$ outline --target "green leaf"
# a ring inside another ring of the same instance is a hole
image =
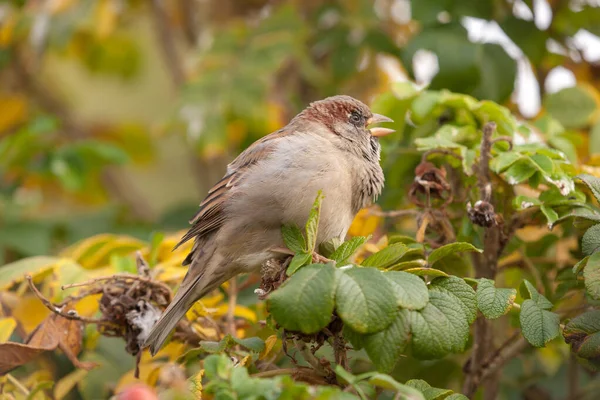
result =
[[[522,283],[520,287],[520,291],[521,295],[524,299],[531,299],[543,309],[551,309],[553,305],[550,301],[547,300],[544,296],[539,293],[535,287],[529,281],[525,279]]]
[[[587,264],[588,260],[589,260],[590,256],[587,256],[585,257],[574,265],[572,269],[573,274],[577,275],[578,274],[583,271],[583,270]]]
[[[8,288],[16,282],[23,280],[26,274],[29,274],[33,276],[44,273],[53,269],[56,264],[60,263],[62,259],[57,257],[37,256],[22,259],[5,265],[0,268],[0,289],[3,290]]]
[[[583,274],[586,290],[593,299],[600,300],[600,252],[595,252],[590,256],[583,270]]]
[[[408,342],[410,335],[409,319],[408,312],[403,309],[397,312],[392,323],[385,329],[381,331],[364,337],[364,347],[371,360],[379,371],[383,372],[387,372],[391,371],[404,351]]]
[[[476,252],[481,253],[482,251],[469,243],[463,242],[455,242],[438,248],[432,251],[428,257],[428,263],[433,267],[435,263],[443,258],[448,256],[452,254],[463,252]]]
[[[263,351],[265,347],[265,341],[257,337],[251,337],[242,339],[235,337],[230,336],[233,341],[238,344],[254,352],[259,353]]]
[[[544,347],[546,343],[558,336],[560,332],[559,328],[560,318],[558,315],[543,308],[533,300],[527,299],[522,304],[519,318],[523,335],[530,344],[536,347]]]
[[[311,209],[306,225],[306,237],[307,249],[309,253],[312,253],[315,249],[317,237],[321,206],[323,198],[322,190],[319,190],[316,198]]]
[[[522,157],[519,153],[511,151],[501,153],[496,157],[492,159],[490,163],[490,167],[494,172],[499,173],[503,172]]]
[[[600,154],[600,122],[597,122],[590,131],[589,154],[592,156],[598,154]]]
[[[496,288],[493,280],[481,278],[478,283],[476,292],[477,296],[477,304],[479,309],[486,318],[490,319],[494,319],[506,314],[511,308],[514,303],[517,293],[516,289],[508,288]]]
[[[334,299],[337,281],[336,277],[337,269],[329,264],[313,264],[303,268],[293,275],[279,288],[269,295],[268,304],[271,313],[279,325],[290,331],[299,331],[306,334],[316,333],[329,323],[334,307]]]
[[[382,269],[386,268],[391,266],[397,262],[405,255],[408,250],[407,246],[401,243],[397,243],[388,246],[376,253],[371,255],[360,264],[365,267],[374,267]]]
[[[535,347],[544,347],[546,343],[559,335],[559,327],[560,319],[558,315],[549,311],[553,306],[551,302],[541,295],[529,281],[524,280],[520,288],[521,296],[526,299],[521,306],[520,317],[519,315],[522,333],[526,340]]]
[[[306,241],[299,227],[295,225],[283,225],[282,228],[282,234],[284,242],[287,248],[297,253],[301,252],[305,252],[307,249]]]
[[[582,250],[585,255],[590,255],[600,249],[600,224],[596,224],[588,229],[584,234],[582,240]]]
[[[543,204],[540,208],[541,212],[543,213],[547,220],[549,228],[552,228],[555,222],[559,219],[558,214],[555,210]]]
[[[536,172],[537,168],[529,158],[521,158],[510,166],[505,172],[506,181],[511,185],[515,185],[520,183],[530,178]]]
[[[308,253],[296,253],[292,259],[286,271],[287,275],[290,276],[294,274],[297,270],[306,265],[309,264],[312,259],[312,254]]]
[[[509,56],[501,45],[490,43],[478,43],[479,57],[478,65],[481,77],[478,86],[469,93],[480,99],[491,100],[500,103],[504,103],[510,96],[514,90],[517,69],[517,65],[514,59]]]
[[[550,176],[554,173],[554,165],[551,159],[547,156],[543,154],[535,154],[529,157],[533,162],[533,163],[538,169],[541,172],[545,175]]]
[[[544,102],[545,109],[565,127],[574,129],[581,128],[587,125],[597,109],[597,105],[591,90],[581,86],[576,86],[563,89],[557,92],[546,95]]]
[[[343,326],[343,331],[342,331],[344,338],[350,342],[355,350],[361,350],[364,346],[364,339],[366,335],[353,331],[347,324]]]
[[[546,53],[546,42],[548,35],[546,32],[538,29],[533,21],[527,21],[510,15],[499,24],[503,30],[516,45],[520,47],[523,52],[529,59],[533,65],[537,65],[542,59]]]
[[[464,279],[455,276],[451,276],[447,278],[442,277],[434,279],[429,286],[430,293],[437,291],[450,295],[460,304],[469,324],[473,322],[477,315],[477,304],[476,293],[470,285],[464,281]]]
[[[361,268],[353,267],[343,271],[340,275],[336,293],[336,307],[339,317],[353,330],[359,333],[374,333],[382,330],[389,326],[395,315],[396,309],[395,294],[391,283],[384,277],[382,272],[373,268]]]
[[[396,296],[398,306],[404,308],[416,310],[421,309],[426,305],[429,299],[429,294],[425,282],[416,275],[401,271],[390,271],[383,274],[391,283]]]
[[[436,277],[448,277],[450,276],[446,273],[442,271],[432,268],[425,267],[421,268],[413,268],[405,269],[404,272],[405,272],[419,276],[428,276],[433,278]]]
[[[585,183],[592,193],[598,202],[600,202],[600,179],[588,174],[582,174],[575,177]]]
[[[342,240],[338,238],[332,238],[330,239],[322,242],[319,246],[319,254],[331,259],[331,256],[335,251],[337,249],[343,244]]]
[[[343,265],[368,239],[367,237],[357,236],[343,243],[331,254],[329,258],[335,261],[339,265]]]
[[[563,335],[566,343],[571,345],[571,350],[580,357],[590,360],[597,368],[600,368],[600,310],[592,310],[578,316],[567,323],[563,331]]]
[[[471,110],[482,125],[489,122],[495,122],[497,125],[497,130],[498,134],[512,137],[517,128],[516,120],[508,109],[494,102],[485,100],[479,102],[476,107]]]
[[[401,384],[388,375],[382,374],[375,374],[371,377],[370,377],[368,382],[372,385],[386,389],[395,391],[396,393],[400,395],[398,398],[404,400],[426,400],[422,393],[418,390],[412,387],[405,385]]]
[[[209,353],[218,353],[222,352],[226,349],[227,345],[227,341],[226,340],[222,340],[218,342],[214,341],[208,341],[202,340],[199,344],[201,349]]]
[[[452,390],[446,389],[435,388],[428,384],[426,381],[418,379],[413,379],[406,382],[406,385],[414,388],[422,392],[426,400],[441,400],[446,398],[453,393]]]
[[[430,291],[430,302],[420,311],[409,311],[412,337],[413,356],[422,359],[433,359],[443,357],[449,353],[463,351],[469,336],[469,325],[463,308],[463,304],[453,296],[440,291]]]

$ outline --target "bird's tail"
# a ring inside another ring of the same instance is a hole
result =
[[[173,300],[166,309],[152,329],[145,341],[142,347],[150,347],[150,353],[154,356],[164,344],[171,332],[183,316],[196,300],[207,294],[221,283],[211,279],[201,279],[198,277],[195,281],[185,287],[180,287]]]

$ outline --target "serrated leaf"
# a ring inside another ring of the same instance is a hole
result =
[[[383,274],[391,283],[397,300],[397,304],[399,307],[416,310],[423,308],[427,303],[429,299],[429,295],[427,287],[424,281],[416,275],[401,271],[390,271]]]
[[[335,251],[337,249],[343,244],[342,240],[336,237],[337,238],[332,238],[326,241],[321,242],[319,246],[319,254],[331,259],[331,256]]]
[[[596,224],[588,229],[584,234],[582,240],[582,250],[585,255],[590,255],[600,249],[600,224]]]
[[[317,332],[329,324],[334,307],[334,299],[337,281],[336,276],[338,271],[331,264],[313,264],[302,268],[288,279],[282,286],[269,295],[268,304],[271,313],[279,325],[290,331],[298,331],[308,334]]]
[[[305,228],[306,232],[306,242],[307,246],[306,249],[308,253],[312,253],[315,249],[318,231],[318,227],[320,218],[320,213],[323,196],[322,192],[323,191],[319,190],[316,198],[311,209]]]
[[[481,278],[478,283],[476,292],[477,296],[477,304],[479,309],[486,318],[490,319],[494,319],[506,314],[511,308],[514,303],[517,293],[516,289],[508,288],[496,288],[493,280]]]
[[[395,316],[396,306],[394,291],[390,282],[384,277],[382,272],[373,268],[360,268],[354,267],[343,271],[340,275],[335,297],[336,301],[336,308],[339,316],[350,328],[359,333],[374,333],[382,330],[389,326]]]
[[[440,358],[452,352],[459,352],[464,350],[469,334],[469,324],[461,302],[454,297],[446,293],[438,291],[430,291],[430,302],[420,311],[409,311],[412,336],[413,356],[422,359],[433,359]]]
[[[414,388],[418,390],[422,393],[426,400],[441,400],[446,398],[453,393],[452,390],[446,389],[435,388],[428,384],[426,381],[418,379],[413,379],[406,382],[406,385]]]
[[[524,299],[530,299],[534,301],[537,305],[543,309],[552,309],[553,305],[547,298],[540,294],[535,287],[529,281],[525,279],[522,283],[520,287],[520,291],[521,295]]]
[[[395,318],[387,328],[381,331],[364,337],[364,347],[369,357],[376,367],[378,371],[385,372],[391,371],[404,351],[408,342],[410,335],[409,317],[406,310],[401,310],[396,313]]]
[[[477,315],[477,304],[476,293],[471,286],[462,279],[455,276],[451,276],[447,278],[442,277],[434,279],[429,286],[430,293],[437,291],[445,293],[451,296],[458,301],[467,317],[467,320],[469,324],[473,322]]]
[[[364,260],[361,265],[365,267],[374,267],[382,269],[386,268],[391,266],[397,262],[405,255],[408,250],[407,246],[401,243],[395,243],[397,244],[390,245],[376,253],[373,254]]]
[[[590,190],[596,199],[596,200],[600,202],[600,178],[598,178],[588,174],[582,174],[575,177],[585,183],[586,185]]]
[[[330,259],[334,260],[338,265],[342,265],[357,251],[359,247],[363,245],[368,239],[367,237],[357,236],[359,237],[354,237],[347,241],[343,243],[331,254]]]
[[[585,286],[588,293],[593,299],[600,300],[600,252],[596,252],[591,255],[588,260],[583,270],[583,274]]]
[[[428,263],[433,267],[435,263],[443,258],[452,254],[463,252],[476,252],[481,253],[482,251],[469,243],[463,242],[456,242],[438,248],[432,251],[428,257]]]
[[[287,275],[290,276],[294,274],[297,270],[306,265],[312,260],[312,254],[308,253],[296,253],[292,259],[286,271]]]
[[[283,225],[282,228],[282,234],[284,242],[287,248],[297,253],[301,252],[305,252],[307,249],[306,241],[302,232],[298,226],[294,225]]]
[[[600,310],[592,310],[578,316],[567,323],[563,331],[563,335],[566,343],[571,345],[571,350],[580,357],[590,360],[598,368],[600,368]]]
[[[253,337],[245,338],[241,339],[236,337],[231,337],[231,340],[240,345],[254,352],[259,353],[263,351],[265,347],[265,341],[257,337]]]
[[[521,326],[522,333],[526,340],[532,345],[536,347],[544,347],[546,343],[558,336],[560,332],[559,328],[560,320],[559,315],[541,307],[537,302],[531,299],[527,299],[522,304],[519,318]]]

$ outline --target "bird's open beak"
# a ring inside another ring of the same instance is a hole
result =
[[[378,127],[369,128],[372,136],[377,137],[385,136],[394,132],[395,130],[387,128]],[[395,122],[391,119],[383,115],[378,114],[374,114],[367,122],[367,126],[379,123],[388,122]]]

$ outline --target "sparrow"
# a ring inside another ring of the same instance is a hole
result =
[[[314,102],[296,116],[284,127],[256,141],[228,165],[225,176],[211,188],[196,214],[190,221],[191,227],[176,247],[194,238],[193,247],[183,263],[188,270],[173,300],[162,314],[144,341],[143,347],[149,347],[152,355],[156,354],[178,322],[195,302],[228,280],[241,273],[259,272],[263,263],[270,259],[286,257],[272,249],[284,247],[281,228],[285,224],[304,226],[319,189],[323,194],[317,239],[317,248],[320,243],[335,238],[343,240],[357,212],[375,201],[383,189],[384,175],[379,162],[381,147],[377,138],[392,133],[392,129],[368,126],[374,124],[393,121],[388,117],[372,113],[366,105],[350,96],[338,95]]]

